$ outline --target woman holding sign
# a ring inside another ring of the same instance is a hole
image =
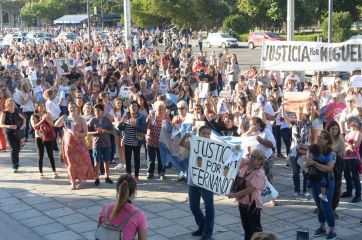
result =
[[[255,232],[262,232],[263,230],[261,224],[261,216],[260,214],[263,206],[262,195],[266,179],[265,173],[263,169],[263,165],[265,160],[265,156],[263,152],[259,150],[255,149],[250,154],[249,159],[244,159],[241,164],[239,173],[239,177],[243,178],[245,188],[237,192],[230,193],[228,198],[237,198],[239,208],[241,221],[245,232],[244,240],[250,240],[252,236]]]

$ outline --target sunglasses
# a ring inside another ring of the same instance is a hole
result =
[[[76,91],[76,89],[71,89],[71,91]]]

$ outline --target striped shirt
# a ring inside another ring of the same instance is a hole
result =
[[[124,137],[124,143],[125,145],[134,146],[139,146],[138,141],[136,137],[137,131],[136,127],[129,124],[129,114],[125,113],[123,117],[127,119],[126,122],[124,132],[125,132]]]

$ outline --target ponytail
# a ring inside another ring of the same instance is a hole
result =
[[[136,180],[130,175],[123,175],[118,179],[117,186],[117,196],[115,205],[110,216],[110,220],[116,217],[121,211],[125,205],[130,199],[130,197],[134,195],[136,190],[137,186]]]

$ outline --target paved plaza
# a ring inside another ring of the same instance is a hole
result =
[[[93,182],[88,181],[83,190],[71,191],[64,165],[57,161],[57,168],[61,179],[53,179],[47,157],[44,159],[45,165],[44,169],[45,179],[40,181],[37,165],[37,156],[35,147],[33,143],[29,143],[21,153],[21,158],[19,172],[15,174],[11,172],[9,152],[0,153],[0,239],[23,240],[36,240],[40,239],[59,240],[93,239],[98,214],[102,206],[115,199],[115,184],[111,185],[105,183],[103,178],[99,187],[95,187]],[[143,169],[136,198],[134,203],[145,212],[149,223],[148,240],[160,240],[171,239],[176,240],[199,239],[191,236],[191,232],[197,229],[188,205],[187,194],[187,185],[183,183],[178,183],[176,171],[167,169],[167,177],[164,182],[156,178],[148,182],[145,177],[145,171],[146,163],[144,154],[141,154]],[[308,228],[312,232],[318,225],[316,215],[311,212],[315,208],[312,200],[290,198],[292,191],[291,169],[285,167],[285,161],[277,160],[274,167],[275,181],[275,186],[280,193],[279,206],[265,206],[262,212],[262,224],[265,231],[272,231],[281,239],[296,239],[296,233],[298,229]],[[244,239],[237,205],[234,201],[222,196],[215,196],[216,212],[214,234],[214,240],[229,240]],[[343,199],[338,209],[340,219],[336,221],[337,231],[339,239],[353,240],[362,239],[362,225],[360,221],[362,217],[362,204],[352,204]],[[112,170],[111,177],[114,181],[122,173]]]

